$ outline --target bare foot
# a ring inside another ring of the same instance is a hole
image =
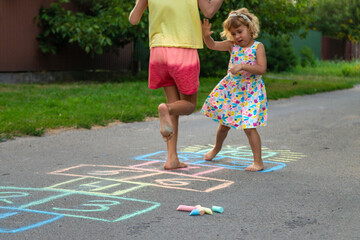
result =
[[[171,122],[169,111],[167,106],[165,103],[161,103],[158,108],[160,123],[160,132],[165,142],[170,139],[173,133],[173,128]]]
[[[208,152],[204,155],[204,159],[207,161],[211,161],[212,159],[216,157],[216,156],[220,150],[218,151],[213,148],[213,149]]]
[[[245,171],[252,171],[250,172],[262,171],[264,169],[264,165],[262,164],[263,165],[253,163],[253,164],[245,168]]]
[[[183,162],[178,161],[170,163],[167,160],[164,165],[164,169],[166,170],[170,170],[180,168],[186,168],[187,166],[187,164]]]

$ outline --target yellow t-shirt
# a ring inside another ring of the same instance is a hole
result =
[[[196,49],[203,48],[202,34],[199,10],[198,7],[198,0],[148,0],[149,16],[149,30],[150,48],[155,47],[173,47],[192,48]]]

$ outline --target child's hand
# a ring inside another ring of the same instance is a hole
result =
[[[235,65],[230,68],[230,72],[233,74],[235,74],[240,71],[244,69],[243,68],[242,64],[237,64]]]
[[[208,19],[203,19],[202,26],[202,32],[204,37],[210,36],[213,32],[212,30],[211,32],[211,26],[212,26]]]

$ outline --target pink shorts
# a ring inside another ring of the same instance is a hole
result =
[[[180,92],[186,95],[191,95],[197,92],[199,85],[200,64],[197,49],[169,47],[153,47],[150,51],[149,74],[149,88],[154,89],[169,86],[176,86]]]

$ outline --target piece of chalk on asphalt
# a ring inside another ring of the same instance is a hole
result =
[[[190,212],[196,208],[194,206],[180,205],[179,205],[177,209],[179,211],[186,211]]]
[[[197,209],[195,209],[191,211],[189,215],[191,216],[200,215],[200,211]]]
[[[217,206],[212,206],[212,209],[214,212],[223,213],[224,210],[223,207]]]
[[[202,205],[196,205],[195,208],[199,210],[199,215],[204,215],[205,213],[204,209],[200,206]]]
[[[206,214],[208,214],[212,215],[213,213],[211,209],[210,208],[202,207]]]

